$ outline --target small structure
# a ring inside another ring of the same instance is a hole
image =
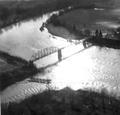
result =
[[[58,51],[58,60],[61,61],[62,59],[62,53],[60,48]]]

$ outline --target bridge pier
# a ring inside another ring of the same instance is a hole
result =
[[[62,61],[62,52],[60,48],[58,51],[58,60],[59,62]]]

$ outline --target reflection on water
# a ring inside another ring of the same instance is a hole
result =
[[[13,25],[6,28],[2,30],[3,32],[2,34],[1,32],[0,39],[0,48],[2,51],[9,52],[11,54],[19,56],[24,58],[28,60],[29,60],[34,51],[38,50],[38,49],[54,46],[53,42],[49,39],[49,34],[45,32],[47,31],[42,32],[41,33],[39,29],[43,22],[44,22],[51,16],[48,14],[46,15],[45,15],[41,18],[36,19],[36,21],[34,20],[30,20],[27,22],[17,23],[17,24],[13,26]]]
[[[75,90],[80,89],[90,89],[88,88],[95,90],[99,92],[102,88],[107,89],[108,93],[113,94],[115,94],[118,98],[120,95],[120,50],[116,50],[108,48],[104,48],[100,49],[99,47],[94,46],[90,48],[65,60],[54,66],[50,67],[45,70],[45,73],[41,73],[35,76],[37,78],[50,79],[52,80],[50,85],[43,84],[25,81],[20,82],[9,87],[5,90],[2,93],[2,103],[14,102],[18,102],[34,94],[40,93],[44,91],[48,88],[52,88],[57,90],[61,89],[65,87],[70,87]],[[37,64],[39,67],[39,60]]]
[[[75,90],[88,87],[97,89],[106,88],[110,91],[114,91],[119,97],[120,95],[120,50],[116,50],[108,48],[99,48],[94,46],[78,54],[77,54],[70,58],[61,62],[56,66],[51,67],[47,69],[46,69],[45,73],[37,75],[36,77],[43,78],[48,78],[52,80],[52,84],[51,82],[52,87],[56,87],[57,89],[61,89],[68,86]],[[28,60],[30,59],[33,53],[42,48],[42,49],[47,47],[63,45],[64,41],[63,39],[63,42],[56,40],[50,38],[50,34],[46,31],[42,32],[41,33],[39,29],[43,22],[45,22],[49,17],[49,15],[45,15],[41,18],[39,18],[35,20],[30,20],[27,22],[23,22],[14,26],[11,26],[3,30],[2,31],[0,37],[0,50],[5,51],[10,53],[24,58]],[[45,90],[46,86],[41,87],[41,84],[37,84],[31,83],[25,84],[27,83],[18,83],[7,89],[3,92],[2,96],[3,100],[1,101],[5,102],[14,101],[26,98],[26,96],[29,96],[37,92]],[[78,17],[89,21],[89,17],[93,14],[89,14],[85,10],[84,14],[79,13]],[[113,22],[106,20],[108,21],[102,20],[104,21],[99,22],[99,24],[108,25],[108,26],[112,25],[112,27],[116,27],[119,25],[115,25]],[[118,15],[118,19],[120,15],[119,14],[115,12],[120,12],[119,10],[115,11],[114,9],[113,14]],[[100,13],[99,17],[104,15]],[[39,62],[38,60],[37,66],[39,66]],[[103,10],[98,11],[102,13]],[[94,21],[92,18],[91,16],[91,20]],[[96,13],[96,17],[98,18],[97,15]],[[82,15],[83,17],[79,17]],[[84,18],[83,14],[86,18]],[[69,17],[69,21],[71,20]]]
[[[52,13],[51,14],[47,14],[40,18],[36,18],[32,20],[27,20],[23,22],[16,23],[15,25],[12,25],[1,30],[0,39],[0,49],[2,50],[18,56],[20,56],[28,60],[33,53],[35,51],[42,48],[54,46],[55,44],[54,42],[49,39],[49,35],[46,31],[42,32],[39,31],[39,29],[43,22],[44,22],[49,18]],[[86,25],[90,23],[93,24],[93,23],[111,28],[117,28],[120,24],[119,25],[116,21],[120,18],[120,9],[116,9],[110,10],[104,9],[94,8],[94,10],[87,10],[79,9],[63,15],[64,19],[66,17],[70,19],[66,21],[73,23],[79,23],[78,25],[86,23]],[[71,14],[77,14],[71,17],[73,18],[69,18],[71,16]],[[58,13],[57,11],[56,13]]]
[[[52,13],[51,14],[47,14],[40,18],[36,18],[32,20],[28,20],[23,22],[17,23],[8,27],[7,27],[0,32],[0,49],[3,51],[8,52],[11,54],[19,56],[24,58],[28,60],[30,59],[33,53],[42,48],[50,47],[55,45],[57,45],[50,40],[50,35],[47,31],[41,32],[40,33],[39,29],[43,22],[44,22],[49,18]],[[76,10],[66,14],[62,17],[69,19],[68,18],[70,19],[66,21],[69,23],[77,23],[78,26],[85,23],[87,25],[90,27],[90,23],[97,27],[97,26],[93,24],[97,24],[99,28],[100,26],[98,25],[101,25],[105,27],[114,28],[116,28],[120,26],[120,24],[117,22],[120,17],[120,11],[119,9],[109,10],[105,10],[96,8],[93,10]],[[71,14],[76,14],[74,17],[70,18],[71,16]],[[56,13],[58,13],[57,11]]]
[[[58,67],[48,68],[50,69],[46,70],[46,74],[44,76],[46,78],[52,79],[52,86],[58,88],[56,89],[61,89],[68,86],[75,90],[82,88],[93,88],[98,89],[107,88],[109,92],[113,91],[119,95],[120,95],[120,50],[117,50],[106,48],[101,49],[97,47],[92,47],[88,49],[68,59],[61,62],[56,66]],[[41,77],[44,75],[39,75],[39,77]],[[39,66],[39,63],[38,64]]]
[[[60,40],[51,39],[52,37],[52,35],[48,33],[47,29],[41,32],[39,29],[46,20],[53,14],[59,12],[52,12],[52,13],[44,15],[42,17],[35,19],[37,18],[30,20],[21,22],[14,25],[9,26],[2,30],[3,31],[0,35],[0,50],[7,52],[13,55],[19,56],[27,60],[30,60],[33,54],[38,51],[38,50],[43,49],[47,47],[52,47],[56,46],[60,47],[65,45],[66,43],[67,42],[60,38],[57,38]]]

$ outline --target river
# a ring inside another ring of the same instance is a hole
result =
[[[52,12],[54,13],[47,14],[39,18],[31,20],[20,22],[14,25],[12,25],[3,29],[2,28],[2,33],[0,35],[0,50],[7,52],[13,55],[21,57],[27,60],[30,60],[32,55],[36,52],[41,49],[43,49],[47,47],[60,46],[64,44],[64,43],[66,44],[65,40],[59,40],[59,44],[56,39],[52,39],[52,37],[48,32],[47,30],[46,30],[42,32],[40,30],[41,25],[42,27],[43,22],[47,22],[45,21],[53,14],[58,12]]]
[[[117,96],[120,96],[120,50],[107,48],[101,48],[94,46],[93,46],[65,60],[52,67],[46,69],[44,73],[39,74],[34,77],[38,78],[51,79],[51,87],[57,90],[67,87],[70,87],[75,90],[80,89],[84,89],[88,88],[93,89],[99,91],[102,89],[106,89],[109,93],[114,94]],[[1,30],[3,31],[0,35],[0,49],[3,51],[8,52],[13,55],[19,56],[27,60],[29,60],[31,57],[33,53],[42,48],[60,45],[67,44],[67,42],[63,39],[58,37],[54,37],[57,39],[53,39],[50,33],[48,33],[47,29],[41,33],[39,29],[43,22],[44,22],[49,18],[50,14],[49,14],[35,20],[31,20],[14,25],[10,28],[11,27]],[[29,96],[35,93],[41,92],[46,89],[47,86],[43,84],[37,83],[29,82],[25,80],[15,84],[9,87],[5,90],[2,93],[2,102],[4,103],[16,101],[26,98],[26,96]],[[35,65],[39,66],[39,61],[37,61]]]

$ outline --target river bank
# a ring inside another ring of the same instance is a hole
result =
[[[84,40],[83,44],[84,44],[86,48],[87,46],[87,44],[96,45],[96,46],[103,47],[113,48],[116,49],[120,49],[120,40],[111,39],[107,38],[98,38],[94,36],[90,38],[89,38],[85,40]],[[88,46],[89,46],[90,45],[88,45]]]
[[[104,115],[102,114],[115,115],[120,115],[120,102],[115,98],[120,96],[120,70],[119,72],[120,64],[120,51],[118,50],[106,48],[101,49],[95,46],[84,50],[79,53],[66,60],[62,61],[58,64],[53,67],[49,68],[42,73],[36,74],[38,75],[32,73],[36,72],[36,67],[34,71],[34,66],[30,64],[23,66],[22,70],[17,70],[11,73],[9,73],[10,77],[13,81],[18,81],[18,83],[15,83],[11,86],[6,89],[2,92],[2,111],[3,115],[15,114],[43,114],[47,115],[47,114],[51,115],[58,114],[70,114],[74,115],[85,114],[97,114]],[[51,38],[49,32],[43,33],[39,31],[40,24],[43,21],[37,20],[36,22],[32,22],[25,23],[19,27],[15,27],[15,28],[7,32],[0,37],[2,38],[1,43],[1,47],[4,42],[5,46],[2,49],[6,48],[13,53],[22,54],[21,57],[23,56],[28,60],[32,57],[29,54],[30,51],[35,52],[39,51],[40,49],[56,45],[57,40],[58,42],[58,37]],[[40,78],[46,79],[50,79],[52,84],[42,84],[41,82],[37,83],[35,79],[24,81],[27,77],[28,79],[32,76],[39,80]],[[68,88],[64,92],[64,88],[66,87],[69,86],[73,89],[84,89],[79,91],[74,91]],[[99,94],[90,90],[85,91],[84,87],[85,88],[90,88],[94,90],[94,88],[97,92],[101,91]],[[39,67],[41,64],[39,61],[35,64]],[[112,92],[106,95],[105,92]],[[18,79],[23,80],[22,82],[19,82]],[[44,92],[47,88],[49,92]],[[104,88],[102,94],[102,88]],[[15,76],[17,78],[12,78]],[[54,87],[59,89],[54,89]],[[4,75],[7,76],[7,73]],[[61,44],[63,45],[63,41]],[[20,79],[23,77],[24,79]],[[72,52],[72,47],[71,50]],[[19,104],[18,102],[19,99]],[[48,20],[48,16],[47,17]]]
[[[53,14],[47,21],[45,25],[49,32],[50,33],[56,36],[58,36],[66,39],[71,41],[72,39],[77,40],[79,40],[87,38],[93,38],[94,35],[95,37],[96,31],[98,31],[99,30],[104,39],[97,39],[99,37],[96,37],[96,39],[90,39],[85,40],[87,43],[87,40],[92,42],[92,44],[96,44],[96,45],[101,47],[104,46],[110,48],[120,49],[119,36],[119,29],[120,25],[119,21],[119,17],[118,13],[119,9],[118,10],[114,9],[103,9],[91,7],[90,9],[80,8],[78,6],[78,9],[74,8],[64,9],[66,10],[60,10],[58,14]],[[106,21],[107,19],[108,21],[108,22]],[[104,16],[101,16],[102,15]]]
[[[14,31],[12,35],[15,35],[17,35],[14,33],[18,33],[17,36],[14,37],[12,36],[10,40],[10,37],[9,39],[7,38],[9,42],[6,41],[6,36],[5,34],[7,33],[9,37],[10,36],[11,36],[11,33],[7,32],[3,32],[0,37],[1,37],[1,47],[0,45],[2,52],[1,50],[0,56],[1,56],[0,58],[4,60],[6,64],[4,67],[4,71],[1,71],[0,75],[1,83],[1,90],[3,90],[9,86],[16,83],[17,82],[23,81],[24,79],[33,77],[34,76],[38,73],[41,72],[43,72],[43,69],[40,69],[35,66],[30,60],[33,54],[41,49],[46,48],[52,47],[53,46],[57,46],[58,44],[58,47],[66,44],[66,42],[61,40],[62,39],[58,40],[59,43],[56,42],[58,41],[56,40],[53,41],[46,37],[46,34],[48,38],[49,36],[49,33],[45,31],[46,32],[40,33],[39,31],[39,27],[41,23],[41,26],[43,22],[50,17],[50,14],[47,14],[41,18],[38,19],[37,22],[41,22],[37,25],[35,27],[34,24],[35,23],[33,20],[29,22],[28,26],[28,30],[29,32],[30,23],[32,28],[36,29],[35,34],[32,34],[30,30],[30,37],[28,35],[28,39],[25,37],[26,35],[27,37],[28,33],[25,33],[25,36],[24,36],[23,32],[23,28],[21,26],[21,31],[17,31],[17,27],[16,24],[14,28],[11,29]],[[42,41],[43,42],[40,44],[38,44],[38,40]],[[34,39],[35,36],[36,35],[38,39]],[[16,39],[16,37],[19,37],[20,35],[20,39]],[[12,69],[5,70],[7,69],[5,68],[12,68]],[[41,35],[43,35],[43,40],[42,40]],[[24,22],[22,25],[23,26],[25,26]],[[23,36],[22,38],[21,36],[21,32]],[[31,40],[30,41],[31,34],[32,36]],[[15,66],[14,68],[12,67],[14,65]],[[45,36],[46,39],[44,39]],[[13,52],[13,53],[10,52],[14,51]],[[35,46],[33,45],[36,44]],[[9,65],[10,65],[12,66],[8,66]],[[40,36],[40,40],[39,38]],[[37,45],[36,43],[37,41]],[[21,57],[20,55],[21,53]],[[25,29],[26,31],[26,28]],[[56,43],[53,43],[54,42]],[[17,46],[19,47],[16,47]],[[8,53],[5,53],[6,52]],[[15,54],[16,53],[18,54]]]
[[[9,54],[2,52],[0,52],[0,59],[4,60],[4,65],[0,67],[0,69],[4,68],[4,70],[0,72],[0,91],[4,90],[6,88],[11,85],[16,83],[17,82],[21,81],[29,77],[31,77],[38,73],[38,70],[34,64],[27,61],[21,58],[9,55]],[[6,69],[7,68],[9,69]],[[39,71],[40,73],[40,70]]]
[[[119,115],[120,113],[120,100],[118,100],[112,96],[106,94],[106,91],[103,89],[101,93],[99,93],[89,90],[79,90],[75,91],[70,89],[71,88],[66,88],[58,91],[54,90],[47,90],[40,94],[34,95],[33,96],[26,99],[18,104],[16,103],[11,103],[9,106],[5,105],[2,104],[2,115],[16,115],[20,114],[31,115],[53,115],[63,115],[67,114],[72,115],[88,115],[86,114],[93,115]]]

